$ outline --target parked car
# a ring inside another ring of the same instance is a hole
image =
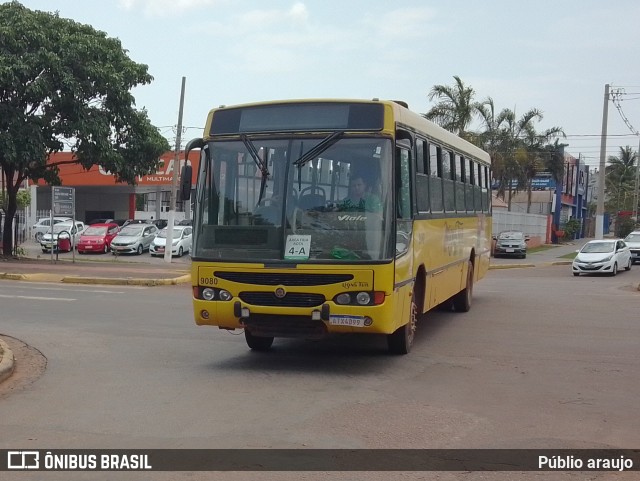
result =
[[[192,227],[188,226],[176,226],[173,228],[172,239],[172,249],[171,247],[172,256],[176,255],[180,257],[191,250],[192,240]],[[165,251],[168,232],[168,229],[165,228],[157,235],[151,244],[149,252],[153,256],[160,255],[164,255]]]
[[[184,226],[192,226],[192,219],[183,219],[178,222],[177,225]]]
[[[494,237],[495,241],[494,253],[494,257],[503,256],[514,256],[522,258],[526,258],[527,252],[527,246],[526,241],[529,240],[527,236],[525,236],[523,232],[517,231],[503,231]]]
[[[150,224],[130,224],[123,227],[111,243],[111,250],[113,254],[135,253],[139,255],[150,248],[151,243],[158,232],[157,226]]]
[[[77,247],[79,254],[90,252],[97,252],[106,253],[110,250],[110,246],[113,239],[119,232],[119,226],[112,222],[110,223],[100,223],[89,225],[85,230],[80,237]]]
[[[45,233],[50,229],[51,223],[51,217],[46,217],[44,218],[40,218],[32,227],[32,237],[37,241],[35,242],[40,242],[43,235]],[[69,217],[54,217],[53,220],[54,225],[61,222],[68,221],[72,221],[73,219]]]
[[[632,262],[640,262],[640,230],[636,231],[632,231],[624,240],[630,250],[632,258]]]
[[[53,231],[50,228],[46,233],[42,235],[40,243],[44,253],[48,252],[52,249],[62,251],[71,251],[73,247],[77,245],[81,235],[85,228],[84,222],[68,220],[54,224]]]
[[[629,248],[623,240],[619,239],[605,239],[601,240],[593,240],[586,243],[578,252],[572,263],[572,271],[574,276],[578,276],[582,273],[605,273],[615,276],[620,268],[624,268],[627,271],[631,269],[632,263],[631,253]]]

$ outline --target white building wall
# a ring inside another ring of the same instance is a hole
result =
[[[493,210],[492,215],[492,228],[493,235],[497,235],[500,231],[513,230],[522,231],[525,235],[532,236],[537,236],[544,240],[547,232],[547,216],[539,214],[530,214],[518,212],[511,212],[504,210]]]

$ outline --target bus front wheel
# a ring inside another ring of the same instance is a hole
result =
[[[413,344],[415,337],[415,333],[417,325],[417,318],[418,314],[417,307],[415,300],[415,291],[411,299],[410,310],[410,317],[409,322],[399,328],[391,334],[387,335],[388,350],[392,354],[404,355],[409,353]]]
[[[245,327],[244,333],[246,342],[249,348],[256,351],[266,351],[271,347],[275,337],[261,337],[252,335]]]
[[[465,288],[453,297],[453,306],[455,311],[462,312],[467,312],[470,310],[472,302],[473,287],[474,271],[473,263],[470,261],[468,261],[468,268],[466,286]]]

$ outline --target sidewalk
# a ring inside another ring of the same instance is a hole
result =
[[[5,279],[44,282],[58,282],[84,284],[128,285],[142,285],[147,286],[172,285],[190,282],[189,263],[159,263],[153,264],[142,261],[137,263],[131,262],[79,260],[73,262],[69,259],[54,261],[43,259],[24,258],[16,259],[0,260],[0,279]]]
[[[535,252],[528,253],[526,259],[508,258],[503,257],[497,258],[491,257],[491,269],[519,268],[540,266],[545,265],[570,265],[573,259],[568,259],[561,257],[569,254],[573,254],[578,250],[587,242],[593,239],[589,238],[578,239],[564,244],[545,245],[545,249]]]

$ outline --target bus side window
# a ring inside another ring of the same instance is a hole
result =
[[[398,149],[398,158],[396,182],[397,190],[397,219],[411,219],[411,213],[410,166],[411,157],[409,150],[402,148]]]
[[[430,211],[429,192],[429,163],[428,152],[426,142],[421,139],[417,139],[416,142],[416,196],[417,210],[422,213]]]

